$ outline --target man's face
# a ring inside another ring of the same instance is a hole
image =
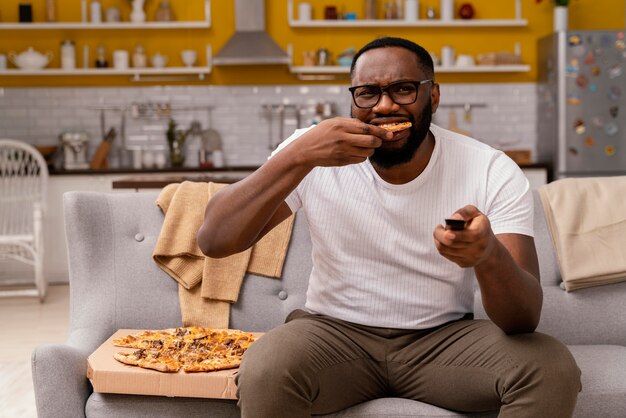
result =
[[[428,132],[432,118],[432,114],[438,103],[438,88],[431,83],[419,85],[417,99],[414,103],[406,105],[398,105],[384,92],[379,101],[374,107],[368,109],[358,108],[352,101],[351,115],[366,123],[377,124],[411,121],[412,125],[410,129],[395,133],[393,139],[385,141],[374,153],[370,158],[371,162],[383,168],[388,168],[411,161]],[[360,56],[355,67],[352,81],[352,85],[378,85],[384,87],[393,82],[400,81],[419,81],[427,79],[425,75],[418,64],[416,55],[410,51],[400,47],[375,48]]]

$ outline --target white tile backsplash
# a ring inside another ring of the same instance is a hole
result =
[[[230,165],[255,165],[263,163],[269,153],[269,124],[267,113],[261,107],[268,104],[295,104],[305,107],[324,101],[332,102],[335,112],[341,116],[349,116],[350,98],[346,84],[336,85],[222,86],[164,86],[115,88],[3,88],[0,97],[0,135],[26,141],[36,145],[56,144],[60,133],[66,130],[82,129],[90,134],[92,152],[98,145],[101,134],[99,106],[129,106],[134,102],[170,103],[174,107],[212,106],[211,127],[221,132],[226,159]],[[434,116],[434,122],[444,127],[448,127],[451,111],[456,112],[457,127],[471,133],[476,138],[496,147],[530,149],[534,154],[536,147],[536,83],[496,83],[490,84],[459,84],[441,85],[441,106]],[[132,119],[128,113],[126,124],[127,146],[136,146],[137,136],[150,132],[150,144],[156,146],[165,145],[164,131],[167,124],[167,119],[153,120]],[[209,123],[208,110],[173,110],[172,115],[181,128],[187,128],[193,119],[199,119],[205,129]],[[108,110],[105,115],[107,128],[114,126],[120,131],[121,112]],[[448,108],[443,106],[464,103],[486,105],[471,109],[470,121],[465,120],[463,108]],[[302,110],[302,125],[306,125],[312,114],[311,108]],[[277,129],[273,129],[273,144],[279,142]],[[292,132],[284,132],[286,138]]]

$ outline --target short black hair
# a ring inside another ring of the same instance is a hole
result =
[[[355,55],[352,62],[350,70],[350,75],[352,78],[357,61],[362,54],[373,49],[391,47],[399,47],[404,48],[412,52],[417,56],[419,65],[427,78],[434,79],[434,65],[430,54],[421,46],[407,39],[395,37],[382,37],[370,42],[361,48]]]

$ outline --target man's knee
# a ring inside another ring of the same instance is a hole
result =
[[[517,364],[516,379],[532,381],[532,385],[553,392],[558,392],[567,397],[575,397],[581,389],[580,377],[581,373],[572,355],[565,345],[551,336],[536,332],[512,337],[522,341],[522,353],[516,353],[519,363]]]
[[[247,392],[248,387],[255,391],[261,390],[265,392],[278,388],[284,389],[295,384],[300,386],[306,362],[304,358],[306,351],[303,347],[299,347],[298,339],[291,340],[289,334],[276,329],[259,339],[247,350],[236,378],[239,391]],[[267,382],[272,382],[272,385],[267,385]]]

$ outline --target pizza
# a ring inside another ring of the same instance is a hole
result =
[[[392,132],[396,132],[404,130],[409,128],[413,125],[412,124],[411,122],[405,122],[401,123],[389,123],[378,125],[382,128],[388,131]]]
[[[245,352],[256,339],[254,334],[238,330],[228,329],[218,329],[198,327],[181,327],[161,330],[150,330],[112,340],[114,346],[137,349],[131,352],[118,352],[113,355],[114,359],[125,364],[165,372],[177,372],[181,369],[186,372],[205,372],[235,368],[239,366]]]

